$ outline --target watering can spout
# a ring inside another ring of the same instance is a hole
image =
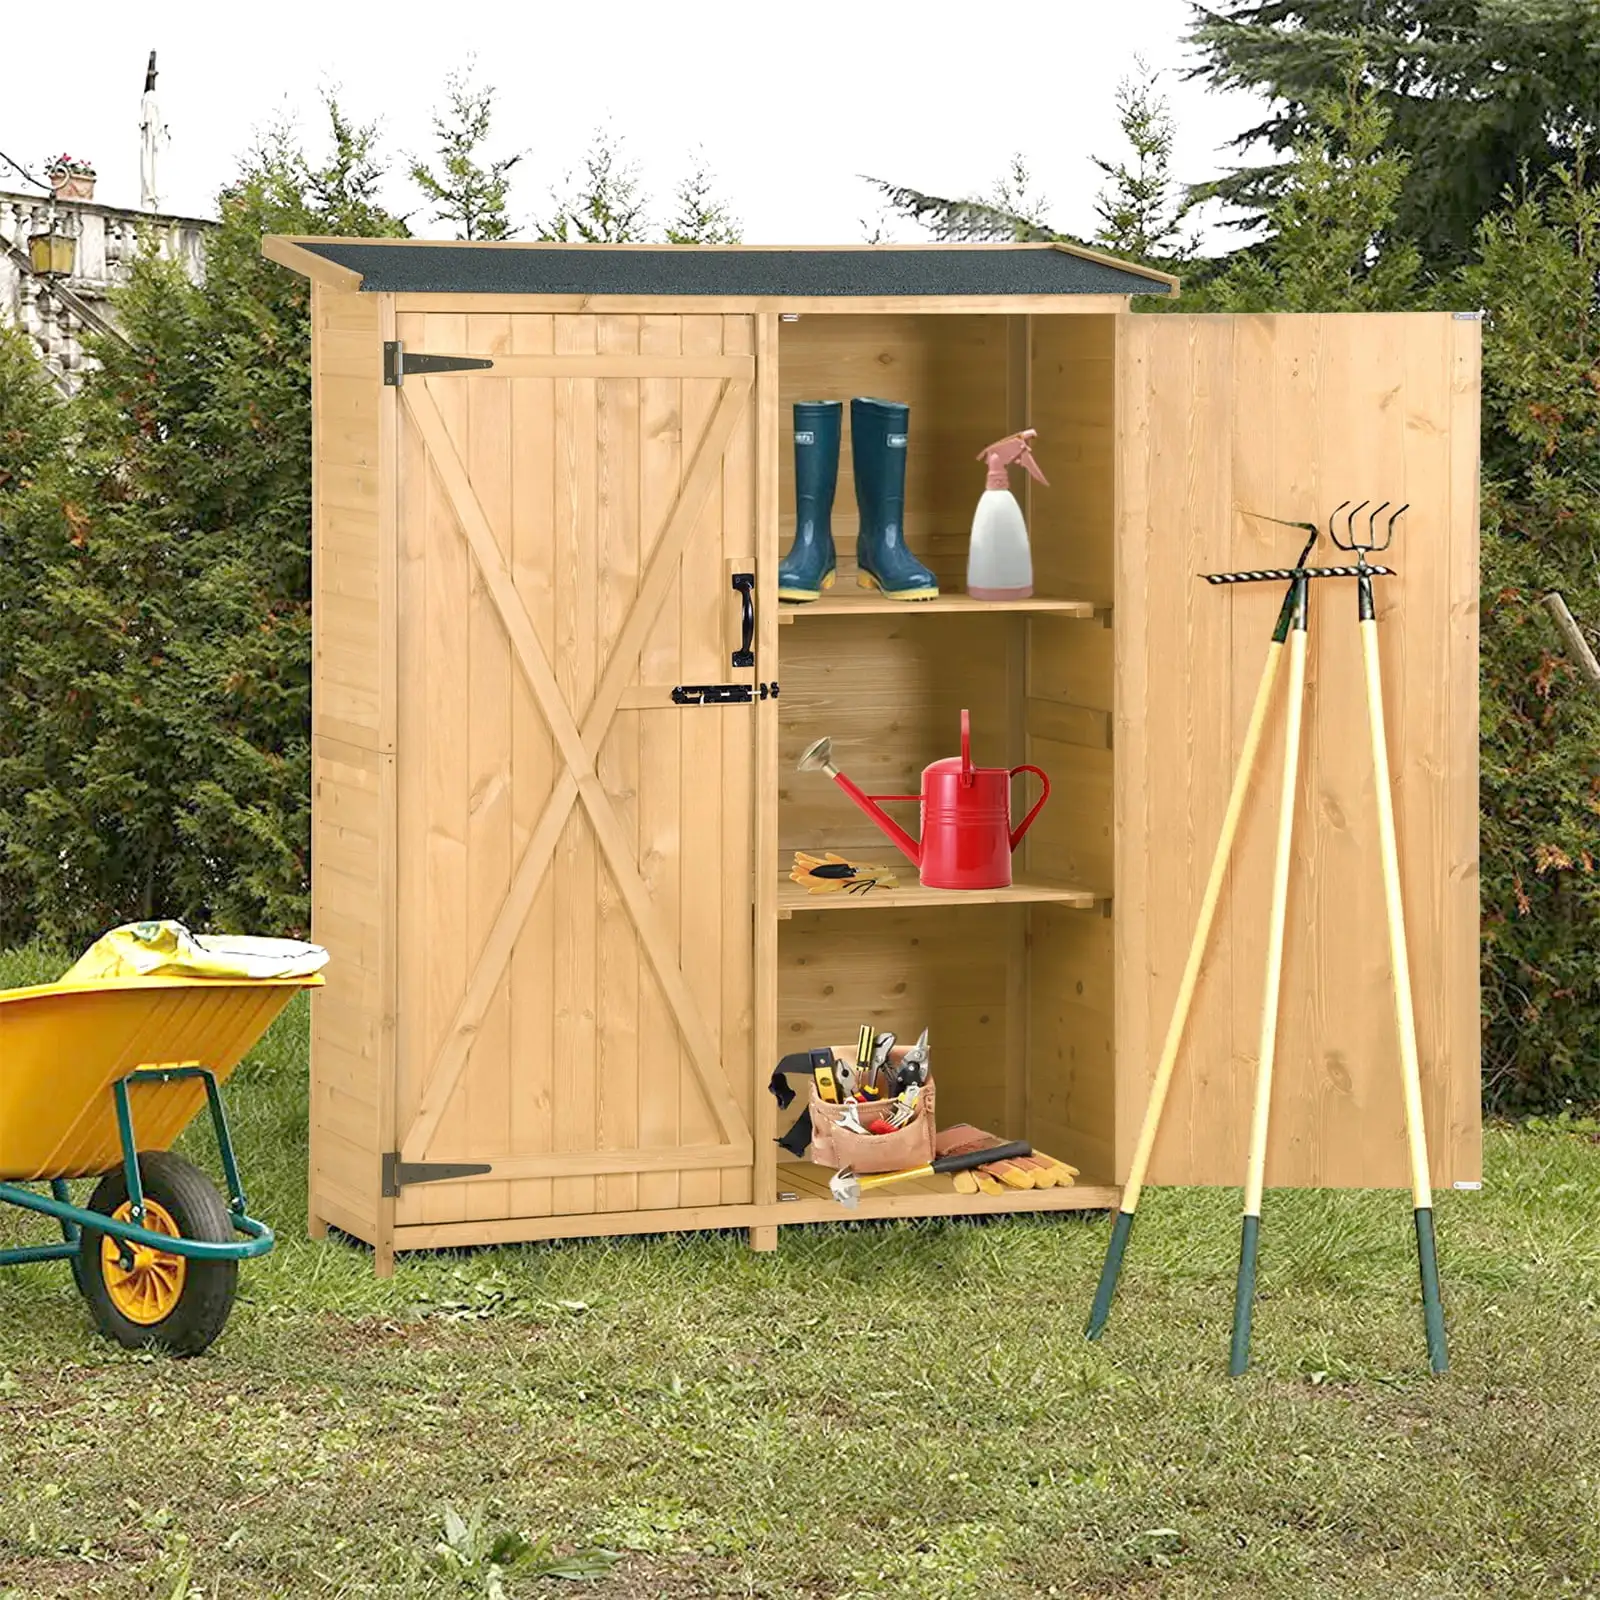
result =
[[[921,849],[919,843],[881,809],[879,801],[920,801],[921,795],[868,795],[836,767],[831,758],[831,738],[826,736],[817,740],[803,751],[797,763],[797,769],[804,772],[821,771],[827,775],[868,815],[914,866],[921,866]]]
[[[820,770],[832,777],[838,776],[838,770],[831,760],[831,737],[826,736],[815,741],[803,751],[797,763],[797,770],[807,772]]]

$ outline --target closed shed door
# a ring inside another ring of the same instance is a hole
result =
[[[749,317],[400,313],[395,330],[407,355],[474,355],[494,362],[487,370],[406,376],[395,395],[399,564],[399,1018],[398,1145],[406,1173],[395,1218],[400,1224],[722,1205],[751,1199],[753,703],[682,706],[671,699],[676,685],[753,684],[755,671],[732,667],[742,607],[731,577],[755,567],[752,326]],[[461,1164],[490,1168],[462,1179],[436,1170]]]

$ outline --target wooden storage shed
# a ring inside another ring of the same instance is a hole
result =
[[[1288,564],[1300,537],[1265,517],[1321,521],[1340,500],[1409,501],[1378,601],[1433,1178],[1470,1186],[1479,1178],[1476,619],[1479,330],[1471,315],[1130,315],[1130,296],[1176,292],[1164,276],[1062,246],[798,248],[594,247],[269,238],[266,253],[311,279],[314,333],[314,935],[334,956],[312,1014],[311,1220],[371,1242],[385,1271],[396,1249],[732,1225],[771,1248],[778,1225],[839,1217],[820,1168],[783,1160],[767,1078],[780,1054],[852,1038],[863,1020],[908,1036],[930,1027],[941,1116],[1028,1138],[1083,1170],[1078,1187],[969,1199],[931,1180],[866,1198],[861,1216],[1114,1206],[1174,993],[1282,586],[1208,587],[1198,572]],[[1269,1185],[1403,1185],[1407,1174],[1353,584],[1316,586]],[[979,762],[1043,766],[1055,786],[1006,890],[961,893],[917,888],[810,898],[786,880],[791,851],[824,846],[895,862],[892,847],[824,777],[794,770],[800,749],[828,733],[840,768],[872,792],[912,792],[924,764],[955,751],[959,709],[970,706]],[[910,404],[906,536],[941,580],[940,600],[908,605],[857,588],[848,440],[834,507],[840,582],[818,603],[779,608],[775,572],[794,525],[790,405],[862,394]],[[1244,1175],[1275,788],[1252,802],[1150,1179],[1156,1183],[1237,1184]],[[1050,488],[1028,488],[1036,597],[984,605],[960,593],[982,445],[1030,423]],[[755,574],[754,666],[741,667],[739,573]],[[1278,717],[1262,771],[1282,758]]]

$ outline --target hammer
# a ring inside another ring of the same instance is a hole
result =
[[[907,1179],[969,1170],[989,1163],[1031,1156],[1033,1147],[1027,1141],[1015,1141],[1001,1145],[942,1156],[923,1166],[891,1173],[859,1176],[847,1168],[836,1172],[830,1182],[830,1189],[835,1200],[848,1208],[855,1208],[859,1203],[863,1191]]]

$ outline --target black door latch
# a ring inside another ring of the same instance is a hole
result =
[[[671,690],[671,700],[679,706],[704,705],[745,704],[778,696],[779,684],[775,681],[771,683],[746,684],[678,685]]]

